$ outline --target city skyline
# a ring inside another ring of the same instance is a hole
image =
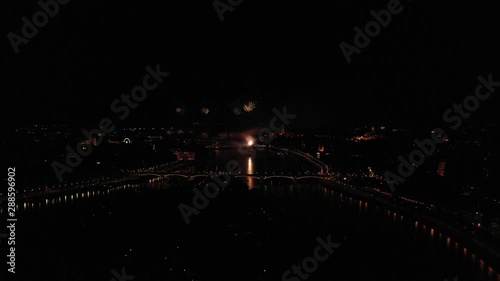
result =
[[[411,0],[339,1],[331,2],[219,0],[115,3],[67,0],[8,1],[1,13],[4,20],[2,104],[0,145],[3,173],[0,194],[0,260],[9,280],[106,280],[115,281],[170,280],[201,281],[206,280],[281,281],[320,280],[449,280],[500,281],[500,202],[498,152],[498,112],[500,85],[500,43],[496,38],[499,14],[494,1],[443,3],[425,3]]]

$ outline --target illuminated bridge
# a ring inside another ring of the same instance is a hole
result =
[[[326,164],[315,158],[311,155],[307,153],[297,150],[286,148],[282,148],[274,146],[268,145],[269,146],[263,145],[253,145],[251,146],[242,146],[247,148],[252,147],[259,149],[271,149],[276,150],[287,153],[293,154],[307,161],[316,166],[320,170],[320,174],[328,174],[329,172],[329,168]],[[226,145],[224,146],[216,146],[212,145],[210,146],[206,146],[206,148],[213,149],[226,148],[239,149],[243,147]]]
[[[273,149],[293,154],[300,157],[316,166],[320,169],[320,173],[321,175],[330,173],[329,172],[329,168],[326,164],[315,158],[309,154],[296,150],[271,146],[268,148]]]
[[[192,172],[172,171],[172,169],[150,169],[146,171],[135,171],[132,175],[139,176],[152,176],[161,180],[162,179],[177,177],[185,178],[189,180],[193,180],[197,178],[210,178],[218,176],[219,177],[223,176],[227,178],[227,174],[232,178],[252,178],[260,180],[277,179],[287,179],[295,181],[303,179],[330,179],[328,166],[319,160],[308,154],[300,151],[272,146],[267,146],[253,145],[252,147],[259,149],[271,149],[280,151],[285,153],[289,153],[301,158],[317,167],[319,173],[276,173],[266,172],[262,174],[254,173],[249,170],[246,173],[242,172],[234,172],[231,174],[228,172],[222,172],[204,171]],[[233,146],[208,146],[206,147],[215,149],[222,148],[238,148]]]
[[[229,176],[231,178],[246,178],[250,177],[256,179],[262,180],[275,179],[289,179],[295,181],[303,179],[328,179],[329,176],[321,174],[314,175],[310,174],[288,174],[284,173],[280,174],[256,174],[234,173],[233,174],[220,172],[218,173],[211,172],[205,173],[197,172],[199,173],[184,173],[180,172],[178,173],[166,172],[164,173],[156,171],[158,172],[150,172],[138,173],[135,175],[142,176],[152,176],[156,177],[160,179],[165,179],[174,177],[178,177],[185,178],[189,180],[193,180],[197,178],[225,177]]]

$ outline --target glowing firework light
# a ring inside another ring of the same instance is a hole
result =
[[[235,115],[239,115],[243,112],[242,111],[239,107],[235,107],[234,109],[233,107],[233,112]]]
[[[247,136],[246,139],[247,145],[250,146],[254,145],[255,143],[255,138],[254,138],[251,136]]]
[[[243,105],[243,109],[245,112],[249,112],[253,111],[256,107],[256,103],[252,101],[250,101]]]

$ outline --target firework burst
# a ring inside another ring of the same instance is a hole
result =
[[[235,107],[234,109],[233,107],[233,112],[235,115],[239,115],[243,112],[242,111],[239,107]]]
[[[243,109],[245,112],[249,112],[253,111],[256,107],[256,106],[255,102],[251,101],[243,105]]]

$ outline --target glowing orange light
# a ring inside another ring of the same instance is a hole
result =
[[[251,101],[243,105],[243,109],[245,112],[249,112],[253,111],[256,107],[256,103]]]
[[[255,139],[253,137],[249,136],[246,137],[247,146],[251,146],[255,144]]]

